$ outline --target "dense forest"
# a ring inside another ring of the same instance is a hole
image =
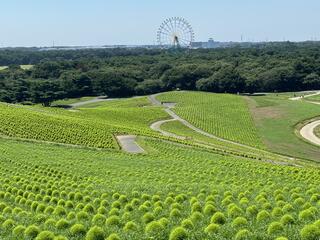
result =
[[[53,100],[67,98],[106,95],[110,97],[122,97],[148,94],[176,89],[234,93],[276,92],[320,89],[320,43],[316,42],[302,43],[273,43],[256,45],[248,48],[237,47],[207,50],[203,49],[174,51],[170,50],[130,49],[98,49],[41,51],[35,48],[7,49],[0,49],[0,66],[9,66],[0,72],[0,101],[12,103],[20,102],[25,103],[41,103],[45,106],[49,106]],[[31,69],[23,70],[20,65],[30,64],[34,65]]]

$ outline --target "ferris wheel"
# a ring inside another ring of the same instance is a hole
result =
[[[191,25],[184,19],[179,17],[171,17],[173,18],[166,19],[161,25],[157,33],[157,37],[158,45],[164,48],[186,48],[191,47],[191,43],[194,42],[194,32]]]

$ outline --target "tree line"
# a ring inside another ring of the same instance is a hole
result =
[[[277,43],[261,44],[247,48],[237,47],[210,50],[204,49],[183,51],[176,51],[137,49],[112,49],[78,50],[40,51],[36,49],[8,49],[0,50],[0,65],[9,67],[0,71],[0,101],[5,102],[40,103],[48,107],[54,100],[68,98],[105,95],[112,97],[126,97],[136,95],[142,95],[178,89],[185,90],[196,90],[221,93],[243,93],[296,91],[320,89],[320,43],[315,42],[305,43],[291,43]],[[20,68],[20,64],[30,64],[35,65],[27,71]]]

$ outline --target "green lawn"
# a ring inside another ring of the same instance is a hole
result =
[[[272,95],[252,97],[248,97],[247,99],[257,127],[260,135],[265,145],[272,151],[303,158],[307,158],[320,161],[320,156],[319,154],[320,148],[309,144],[298,138],[295,132],[298,124],[304,120],[320,116],[320,106],[302,101],[291,101],[280,95],[272,94]]]
[[[199,92],[169,92],[158,96],[158,99],[164,102],[173,102],[177,103],[176,107],[172,110],[180,116],[188,121],[192,124],[201,129],[222,138],[256,147],[263,148],[263,146],[246,102],[241,96],[226,94],[218,94]]]

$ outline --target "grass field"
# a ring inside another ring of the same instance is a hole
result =
[[[190,148],[185,148],[155,140],[144,139],[144,144],[154,150],[148,155],[130,155],[113,151],[98,151],[19,142],[8,140],[0,140],[1,161],[0,174],[0,235],[2,239],[31,239],[38,234],[38,239],[53,239],[53,235],[63,239],[139,239],[263,239],[270,240],[283,235],[289,239],[299,239],[303,236],[314,233],[319,226],[320,211],[319,200],[320,169],[278,166],[218,155]]]
[[[255,122],[260,135],[264,143],[270,150],[284,154],[320,161],[319,147],[313,146],[299,139],[295,133],[298,123],[303,122],[304,120],[313,118],[320,115],[320,106],[302,101],[292,101],[288,100],[287,95],[275,94],[269,94],[271,95],[253,97],[247,98],[251,111],[254,116]]]
[[[179,115],[197,127],[203,130],[222,138],[257,147],[264,148],[256,129],[248,107],[245,101],[242,97],[234,95],[191,92],[171,92],[169,93],[158,95],[158,99],[164,102],[172,102],[177,103],[176,107],[173,110]]]
[[[0,103],[0,116],[7,116],[0,119],[0,134],[15,138],[31,139],[84,146],[88,147],[105,148],[118,148],[113,136],[119,134],[134,134],[152,136],[157,134],[148,127],[154,120],[166,118],[167,114],[159,108],[151,106],[147,107],[139,107],[143,102],[147,105],[150,104],[146,97],[134,103],[137,107],[133,107],[132,100],[111,103],[110,106],[106,103],[94,109],[88,108],[84,108],[74,112],[61,109],[51,108],[43,108],[39,106],[31,107],[9,105]]]
[[[169,122],[160,127],[164,130],[188,137],[187,141],[180,141],[165,137],[150,129],[150,124],[169,117],[162,107],[152,105],[147,97],[141,97],[88,104],[71,111],[57,108],[0,104],[0,239],[9,240],[83,240],[123,240],[183,240],[213,239],[224,240],[236,239],[279,240],[318,240],[320,236],[320,165],[296,160],[299,166],[288,165],[292,160],[258,149],[254,149],[203,136],[177,121]],[[300,140],[291,132],[295,127],[283,127],[318,112],[316,106],[301,102],[287,101],[284,95],[248,98],[238,96],[185,92],[161,94],[161,100],[178,102],[175,110],[193,124],[237,141],[263,148],[263,143],[253,144],[261,138],[271,148],[266,139],[292,141],[306,153],[302,154],[289,147],[290,153],[303,156],[310,154],[309,149],[320,150]],[[143,154],[128,154],[121,151],[113,137],[118,134],[138,134],[138,144],[147,151]],[[282,131],[278,136],[268,135],[267,128]],[[273,109],[281,109],[285,117],[276,118]],[[246,100],[250,103],[255,122],[251,119]],[[273,125],[266,119],[266,112],[272,113]],[[293,135],[296,140],[279,139]],[[64,100],[61,104],[72,103],[77,100]],[[254,135],[247,136],[245,130]],[[189,107],[192,99],[195,103]],[[256,126],[260,128],[257,133]]]

